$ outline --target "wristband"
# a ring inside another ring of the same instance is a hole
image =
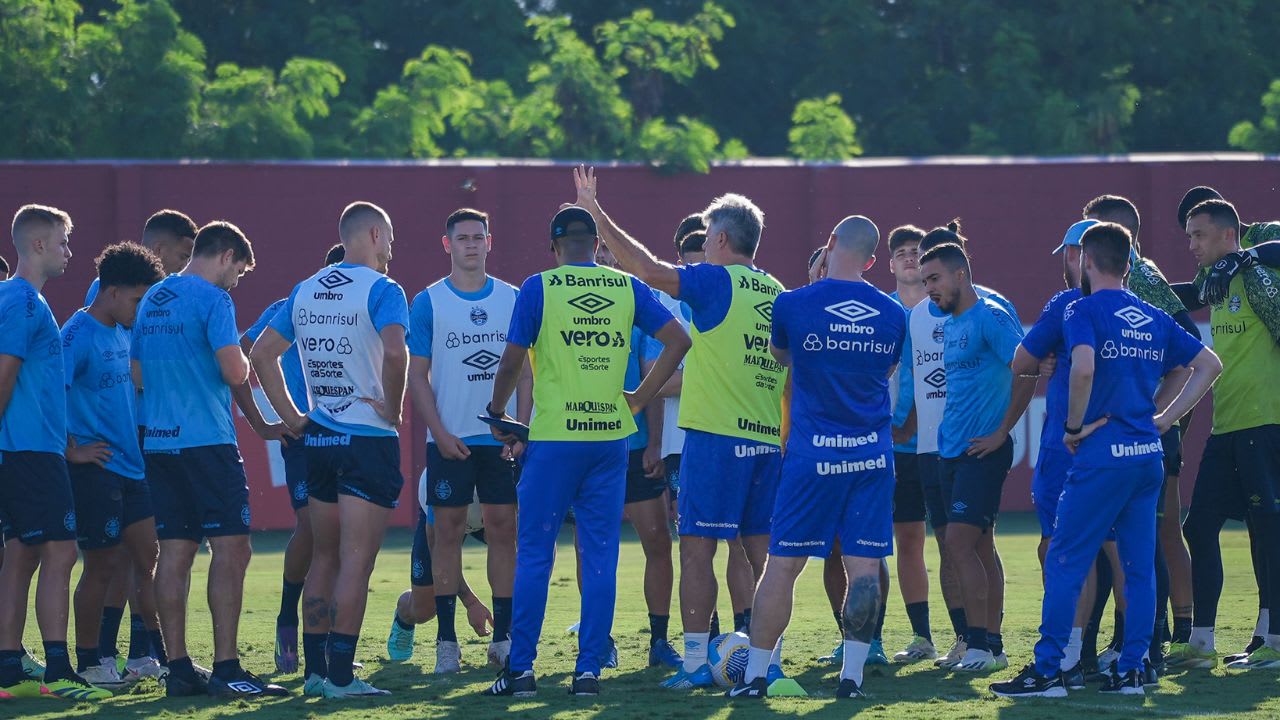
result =
[[[1079,435],[1083,429],[1083,425],[1072,428],[1068,423],[1064,422],[1064,431],[1069,435]]]
[[[496,412],[491,407],[492,403],[490,402],[486,404],[485,410],[489,417],[496,419],[499,419],[505,416],[505,412],[502,411]]]

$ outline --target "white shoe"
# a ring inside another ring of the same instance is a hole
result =
[[[460,672],[461,653],[459,644],[455,641],[438,641],[436,649],[436,663],[434,671],[437,674],[455,673]]]
[[[324,697],[323,691],[326,679],[315,673],[308,675],[304,683],[303,690],[303,695],[311,697]]]
[[[511,649],[511,640],[505,640],[503,641],[491,642],[488,647],[487,656],[488,664],[495,669],[502,669],[505,665]]]
[[[327,699],[341,699],[355,697],[388,696],[390,692],[376,688],[365,681],[357,677],[347,686],[335,686],[330,680],[325,679],[322,688],[322,696]]]
[[[935,660],[934,665],[940,668],[950,669],[959,663],[963,658],[968,649],[967,643],[961,638],[957,637],[956,641],[952,648],[943,656]]]
[[[906,664],[927,660],[932,660],[938,658],[936,649],[931,641],[920,636],[915,636],[910,644],[902,651],[896,654],[893,659],[895,663]]]
[[[1117,662],[1120,657],[1120,653],[1111,648],[1108,648],[1101,653],[1097,655],[1097,662],[1100,669],[1110,668],[1113,663]]]
[[[1000,665],[989,650],[968,649],[959,663],[952,668],[955,672],[987,672],[1000,669]]]
[[[126,664],[126,668],[123,680],[129,683],[136,683],[147,677],[159,679],[167,675],[167,669],[162,666],[156,658],[148,656],[143,658],[129,659]]]
[[[78,674],[89,684],[102,689],[114,691],[124,688],[127,684],[120,676],[115,666],[115,658],[103,658],[98,665],[89,667]]]

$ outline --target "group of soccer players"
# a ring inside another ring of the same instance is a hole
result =
[[[1004,481],[1014,460],[1012,433],[1042,376],[1050,376],[1032,494],[1041,521],[1044,606],[1035,658],[1013,679],[990,686],[1000,696],[1062,697],[1094,676],[1104,693],[1141,694],[1168,668],[1209,668],[1219,663],[1213,631],[1223,575],[1218,535],[1227,518],[1247,520],[1260,601],[1254,641],[1227,666],[1242,669],[1280,667],[1280,634],[1268,622],[1280,593],[1280,407],[1266,383],[1280,368],[1280,223],[1248,223],[1212,188],[1192,188],[1177,212],[1199,270],[1192,282],[1171,285],[1140,249],[1138,209],[1113,194],[1093,199],[1059,245],[1066,284],[1025,335],[1012,303],[978,283],[961,226],[893,228],[886,243],[895,292],[885,294],[864,279],[880,252],[880,229],[862,214],[842,219],[810,261],[808,286],[789,291],[755,264],[765,217],[749,198],[729,193],[678,225],[675,265],[660,260],[603,211],[593,169],[574,169],[575,199],[553,215],[548,240],[556,265],[513,287],[486,272],[493,241],[488,214],[463,208],[447,216],[441,243],[452,270],[412,299],[388,275],[395,230],[386,211],[367,201],[347,205],[321,264],[241,335],[230,291],[255,263],[251,241],[231,222],[197,223],[169,209],[149,217],[140,242],[107,246],[82,308],[58,328],[42,290],[69,265],[72,218],[57,208],[28,204],[14,216],[15,276],[0,283],[0,516],[6,545],[0,572],[0,699],[43,696],[100,700],[147,676],[162,679],[167,696],[285,696],[289,692],[240,666],[237,634],[250,548],[251,507],[232,414],[233,401],[256,435],[279,444],[297,526],[286,550],[275,646],[277,672],[302,672],[304,695],[341,698],[390,694],[358,676],[356,656],[375,559],[402,488],[399,435],[408,392],[428,443],[409,581],[391,619],[387,650],[393,662],[412,658],[415,626],[437,620],[435,673],[459,672],[463,662],[455,618],[459,600],[499,674],[485,695],[536,695],[535,662],[560,530],[573,522],[582,608],[571,695],[598,695],[602,671],[620,664],[612,636],[620,529],[629,520],[645,549],[644,593],[651,630],[648,664],[675,670],[661,686],[677,691],[714,685],[709,652],[720,633],[714,556],[724,540],[735,629],[750,636],[745,668],[728,696],[758,698],[783,689],[782,645],[797,579],[809,557],[825,558],[824,579],[842,641],[827,660],[840,665],[837,698],[862,698],[865,665],[889,662],[881,641],[894,541],[900,589],[914,637],[894,662],[929,662],[959,674],[1007,669],[1003,641],[1004,573],[994,535]],[[1186,522],[1179,532],[1181,436],[1192,409],[1214,386],[1213,427]],[[186,643],[191,564],[202,543],[209,547],[208,603],[214,626],[211,669],[195,664]],[[941,587],[956,642],[941,657],[932,639],[924,521],[937,538]],[[469,533],[486,542],[489,607],[462,577],[461,545]],[[668,640],[674,577],[670,523],[678,531],[683,655]],[[39,571],[34,603],[46,660],[41,665],[21,644],[32,577]],[[74,593],[75,665],[68,649],[69,583],[79,548],[85,563]],[[1096,650],[1103,609],[1114,595],[1116,632],[1111,648]],[[1188,312],[1208,306],[1215,350],[1204,347]],[[132,633],[126,658],[115,645],[127,602]],[[479,504],[483,531],[468,527],[471,505]]]

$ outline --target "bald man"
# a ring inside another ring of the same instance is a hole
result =
[[[826,557],[838,538],[849,585],[842,614],[843,656],[837,698],[863,698],[862,673],[876,627],[881,600],[880,564],[892,552],[894,475],[889,380],[899,361],[906,331],[906,313],[900,303],[863,280],[863,275],[874,263],[879,234],[875,224],[863,216],[849,216],[837,225],[817,262],[825,268],[825,277],[803,288],[782,293],[775,301],[770,351],[780,364],[791,368],[791,428],[784,457],[767,562],[754,599],[749,663],[743,681],[729,691],[728,697],[766,697],[768,690],[767,672],[771,653],[790,618],[794,584],[809,557]]]

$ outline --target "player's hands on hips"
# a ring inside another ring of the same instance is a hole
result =
[[[491,627],[493,623],[493,617],[489,609],[480,600],[476,599],[473,603],[466,607],[467,619],[469,624],[479,637],[486,637],[492,634]]]
[[[1040,377],[1049,377],[1053,375],[1056,369],[1057,359],[1056,354],[1050,353],[1040,360],[1038,373]]]
[[[1008,432],[997,431],[985,436],[969,439],[970,445],[966,452],[967,455],[982,458],[1000,449],[1004,444],[1008,438]]]
[[[304,414],[293,411],[286,417],[282,417],[281,421],[288,427],[291,432],[292,437],[296,438],[301,436],[309,422],[309,418]]]
[[[519,440],[514,440],[504,444],[501,456],[504,460],[509,460],[513,461],[518,459],[523,454],[527,444]]]
[[[1161,413],[1154,416],[1154,420],[1157,430],[1160,435],[1164,435],[1169,430],[1177,423],[1177,419],[1170,417],[1165,413]]]
[[[470,450],[461,439],[447,432],[444,432],[437,435],[433,435],[437,448],[443,457],[448,460],[460,461],[465,460],[471,455]]]
[[[94,442],[85,444],[72,444],[68,446],[65,453],[67,462],[75,464],[93,464],[103,467],[114,455],[105,442]]]
[[[1093,422],[1083,425],[1080,432],[1074,435],[1065,433],[1063,440],[1066,447],[1070,453],[1075,454],[1082,440],[1086,438],[1090,435],[1098,428],[1108,423],[1108,416],[1104,416]]]
[[[662,479],[665,475],[665,465],[662,458],[660,444],[654,442],[650,442],[643,452],[642,461],[646,477],[652,479]]]
[[[398,428],[403,422],[402,408],[393,413],[384,400],[369,398],[361,398],[362,401],[374,408],[375,412],[387,422],[393,426]]]
[[[1199,300],[1206,305],[1218,305],[1227,297],[1231,280],[1242,270],[1254,264],[1254,256],[1247,251],[1236,251],[1227,254],[1216,262],[1210,269],[1200,289]]]
[[[281,421],[271,422],[256,430],[262,439],[268,441],[279,441],[287,445],[291,439],[298,439],[298,433],[292,429],[285,423]]]
[[[576,199],[575,204],[583,208],[592,209],[597,205],[597,179],[594,174],[594,168],[580,165],[573,169],[573,174],[576,193]]]

